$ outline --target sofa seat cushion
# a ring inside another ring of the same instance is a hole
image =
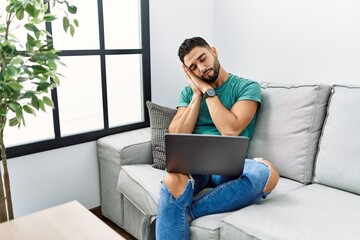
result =
[[[305,185],[296,181],[289,179],[281,177],[280,178],[276,187],[271,193],[270,196],[269,194],[265,200],[265,201],[278,196],[291,192],[305,186]]]
[[[222,223],[222,219],[232,212],[226,212],[228,213],[214,214],[206,216],[196,219],[191,223],[190,228],[191,239],[220,239],[220,227]],[[284,178],[280,178],[277,186],[274,190],[264,201],[290,192],[300,188],[304,186],[304,185],[296,181]],[[196,198],[202,195],[211,190],[211,188],[207,188],[202,191],[198,193],[195,197]]]
[[[190,227],[191,239],[220,239],[220,228],[222,223],[222,219],[228,215],[233,213],[228,212],[227,213],[215,214],[206,216],[196,219],[191,223]],[[304,185],[296,181],[284,178],[280,178],[277,186],[274,190],[264,201],[290,192],[300,188],[304,186]],[[210,188],[207,188],[200,192],[194,197],[196,198],[202,195],[211,190]]]
[[[318,184],[312,184],[299,189],[290,193],[267,200],[257,205],[253,205],[224,217],[220,232],[221,239],[273,239],[282,240],[295,239],[308,240],[319,239],[335,240],[342,239],[358,239],[360,235],[360,228],[358,227],[360,220],[360,197],[354,194],[322,185]]]
[[[128,200],[142,212],[146,215],[156,216],[157,212],[157,202],[159,197],[160,187],[160,179],[164,176],[165,171],[153,168],[150,164],[137,164],[135,165],[126,165],[121,167],[118,183],[118,190],[123,193]],[[223,218],[232,213],[223,213],[219,214],[215,214],[202,217],[193,221],[190,227],[191,238],[196,239],[219,239],[220,233],[220,228]],[[296,190],[304,185],[300,183],[292,180],[280,178],[278,185],[273,192],[269,195],[268,199]],[[204,191],[197,194],[195,198],[205,193],[212,189],[204,189]]]
[[[134,165],[126,165],[122,166],[120,172],[118,182],[118,190],[125,195],[127,199],[133,203],[140,211],[147,215],[157,215],[157,204],[159,196],[160,190],[160,180],[164,175],[166,171],[154,168],[153,168],[151,164],[136,164]]]
[[[190,238],[193,239],[203,239],[210,240],[214,239],[215,240],[220,239],[220,228],[222,221],[223,218],[228,215],[232,213],[226,213],[214,214],[201,217],[191,222],[190,229]]]
[[[222,223],[222,219],[228,215],[232,212],[226,212],[228,213],[215,214],[206,216],[196,219],[191,223],[190,227],[191,239],[220,239],[220,227]],[[280,178],[277,186],[274,190],[264,201],[290,192],[300,188],[304,186],[304,185],[296,181],[284,178]],[[211,190],[210,188],[207,188],[200,192],[194,197],[196,198],[202,195]]]

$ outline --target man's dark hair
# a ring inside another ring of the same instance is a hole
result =
[[[192,37],[194,38],[185,39],[184,41],[179,48],[178,53],[178,55],[182,63],[183,62],[184,64],[184,57],[195,47],[203,47],[210,48],[210,46],[203,38],[199,37]]]

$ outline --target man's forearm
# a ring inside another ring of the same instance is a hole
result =
[[[218,97],[215,97],[211,98],[207,98],[206,101],[209,111],[211,117],[216,127],[222,135],[239,135],[238,131],[235,131],[237,122],[237,118],[236,117],[232,112],[225,108]]]
[[[192,133],[193,131],[198,117],[201,101],[202,96],[194,94],[192,99],[189,105],[183,110],[182,111],[177,113],[171,123],[170,122],[169,131],[171,133]]]
[[[242,101],[238,102],[233,106],[231,111],[224,107],[219,98],[215,96],[215,97],[206,99],[206,103],[208,107],[211,117],[216,127],[222,135],[236,136],[240,134],[247,126],[255,115],[257,107],[257,103],[253,101]]]

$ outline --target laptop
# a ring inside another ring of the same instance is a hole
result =
[[[238,176],[242,174],[249,143],[248,137],[236,136],[204,135],[202,134],[179,134],[165,133],[165,140],[166,162],[167,171],[188,174],[201,174]]]

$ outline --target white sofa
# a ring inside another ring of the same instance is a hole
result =
[[[273,162],[281,176],[278,186],[265,200],[237,211],[206,216],[192,221],[190,229],[192,239],[271,239],[282,240],[299,239],[303,240],[326,239],[360,239],[360,86],[316,84],[298,85],[270,83],[261,83],[263,105],[258,114],[256,130],[249,147],[249,158],[262,157]],[[101,206],[103,214],[138,239],[154,239],[154,233],[160,185],[159,181],[164,174],[163,170],[153,168],[152,141],[151,128],[145,128],[104,137],[97,141],[101,180]]]

